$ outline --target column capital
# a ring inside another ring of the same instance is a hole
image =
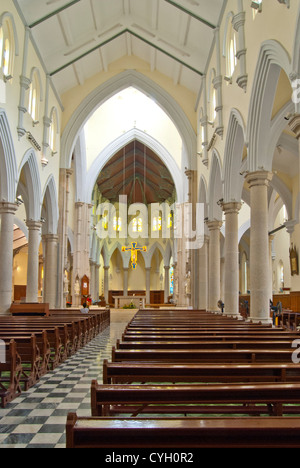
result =
[[[220,230],[222,226],[222,221],[214,220],[212,221],[207,221],[207,226],[210,232],[211,231],[216,230]]]
[[[39,230],[41,229],[42,225],[41,221],[29,220],[26,221],[26,226],[27,226],[29,230]]]
[[[0,202],[0,214],[15,214],[19,207],[17,204],[13,203],[4,202]]]
[[[268,187],[273,177],[273,173],[266,171],[257,171],[247,174],[246,179],[246,181],[251,189],[254,186],[266,186]]]
[[[58,242],[58,235],[54,234],[46,234],[42,236],[43,241],[48,242]]]
[[[110,267],[111,266],[104,266],[103,269],[104,267],[104,271],[109,271]]]
[[[297,220],[293,219],[294,220],[288,220],[285,224],[286,229],[287,231],[290,235],[294,233],[295,227],[298,223]]]
[[[186,175],[188,179],[191,179],[193,175],[194,171],[186,168],[185,172],[185,176]]]
[[[225,215],[230,214],[238,214],[242,206],[242,203],[238,202],[229,202],[227,203],[223,203],[222,205],[222,209],[225,214]]]

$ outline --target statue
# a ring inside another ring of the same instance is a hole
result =
[[[79,277],[77,276],[75,281],[74,292],[75,290],[75,295],[78,296],[80,295],[80,288]]]
[[[185,284],[186,290],[186,295],[191,295],[191,273],[189,270],[186,276],[186,280]]]
[[[69,285],[68,274],[66,270],[65,269],[64,282],[64,293],[67,294],[69,293]]]

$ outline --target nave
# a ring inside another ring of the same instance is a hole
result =
[[[131,319],[132,313],[123,311],[121,317],[118,312],[111,311],[111,326],[73,356],[45,376],[33,387],[28,391],[23,393],[4,409],[0,409],[0,448],[66,448],[65,430],[67,415],[70,411],[75,411],[78,415],[87,417],[91,415],[90,391],[92,378],[102,380],[103,363],[104,359],[111,359],[112,348],[121,336],[127,323]]]

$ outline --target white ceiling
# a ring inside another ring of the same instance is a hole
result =
[[[52,76],[55,87],[60,95],[98,73],[109,69],[110,64],[124,56],[136,56],[149,63],[152,71],[157,70],[171,78],[177,84],[183,85],[198,95],[201,84],[201,74],[205,72],[214,38],[214,29],[219,23],[226,0],[68,0],[14,0],[22,13],[26,23],[30,28],[48,73]]]

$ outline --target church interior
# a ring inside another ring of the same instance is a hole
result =
[[[298,257],[300,246],[300,0],[1,0],[0,17],[0,448],[90,448],[211,447],[300,446],[300,372],[298,354],[300,326],[300,282]],[[139,422],[140,445],[127,435],[137,428],[131,423],[128,414]],[[180,375],[173,369],[179,364],[185,368]],[[246,365],[240,376],[238,365]],[[174,402],[173,413],[167,401]]]

